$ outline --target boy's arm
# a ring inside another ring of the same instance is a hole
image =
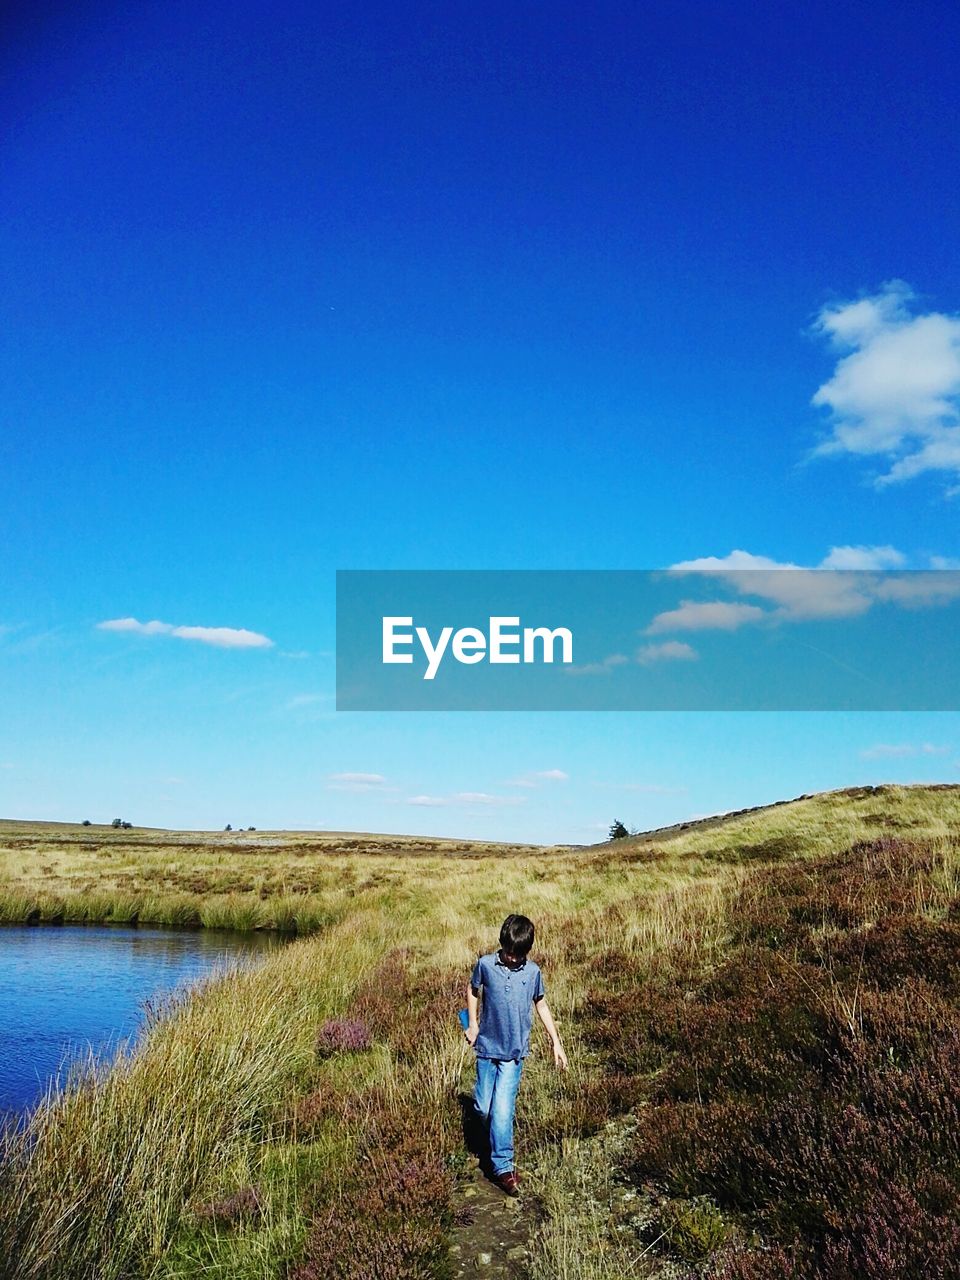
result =
[[[478,993],[469,981],[466,990],[466,1003],[468,1014],[468,1026],[465,1032],[468,1043],[472,1046],[475,1042],[479,1033],[478,1013],[479,1003]]]
[[[551,1040],[555,1065],[562,1070],[567,1068],[568,1062],[551,1012],[545,998],[540,998],[535,1004],[535,1009]]]

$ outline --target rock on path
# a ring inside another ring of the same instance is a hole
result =
[[[492,1280],[518,1280],[526,1273],[529,1256],[529,1241],[538,1222],[538,1207],[521,1182],[521,1195],[517,1198],[509,1197],[484,1177],[478,1168],[473,1168],[458,1186],[455,1202],[458,1218],[463,1220],[452,1229],[450,1247],[453,1277],[485,1276]]]

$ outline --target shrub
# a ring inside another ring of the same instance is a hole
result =
[[[817,868],[778,867],[757,876],[738,913],[737,944],[721,967],[686,992],[669,981],[656,992],[593,1001],[588,1037],[613,1064],[650,1065],[660,1053],[666,1065],[650,1088],[650,1105],[640,1110],[628,1172],[635,1181],[655,1180],[677,1200],[712,1205],[773,1241],[774,1248],[725,1249],[714,1274],[724,1280],[777,1280],[806,1277],[915,1280],[960,1277],[960,1103],[955,1083],[960,1071],[960,931],[954,922],[936,923],[917,916],[917,884],[932,868],[928,851],[888,838],[855,846]],[[674,1208],[666,1230],[675,1252],[688,1259],[696,1242],[684,1235],[691,1211]],[[717,1248],[703,1217],[701,1243]]]
[[[451,1200],[453,1181],[448,1160],[450,1145],[434,1114],[410,1100],[392,1099],[371,1090],[365,1115],[350,1120],[363,1126],[358,1151],[345,1186],[336,1201],[314,1205],[304,1259],[291,1271],[291,1280],[394,1280],[433,1280],[439,1273],[446,1255],[445,1231],[453,1219]]]
[[[257,1220],[263,1211],[263,1194],[256,1186],[247,1186],[229,1196],[216,1200],[202,1202],[194,1207],[194,1215],[198,1222],[214,1225],[218,1227],[231,1227],[243,1220]]]
[[[723,1246],[730,1237],[731,1229],[714,1203],[707,1197],[699,1197],[689,1201],[670,1201],[660,1215],[660,1229],[672,1251],[687,1262],[702,1262]]]
[[[316,1050],[318,1057],[323,1058],[344,1052],[360,1052],[370,1048],[372,1041],[370,1031],[366,1023],[359,1019],[329,1019],[321,1026],[316,1039]]]

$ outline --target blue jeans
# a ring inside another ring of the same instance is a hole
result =
[[[514,1147],[513,1132],[515,1103],[523,1067],[523,1060],[497,1060],[478,1057],[476,1061],[476,1083],[474,1091],[474,1106],[480,1118],[489,1122],[490,1153],[492,1170],[495,1176],[514,1169]]]

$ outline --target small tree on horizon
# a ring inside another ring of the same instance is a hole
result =
[[[630,832],[621,820],[617,819],[612,824],[609,831],[609,840],[615,840],[625,838],[629,836]]]

